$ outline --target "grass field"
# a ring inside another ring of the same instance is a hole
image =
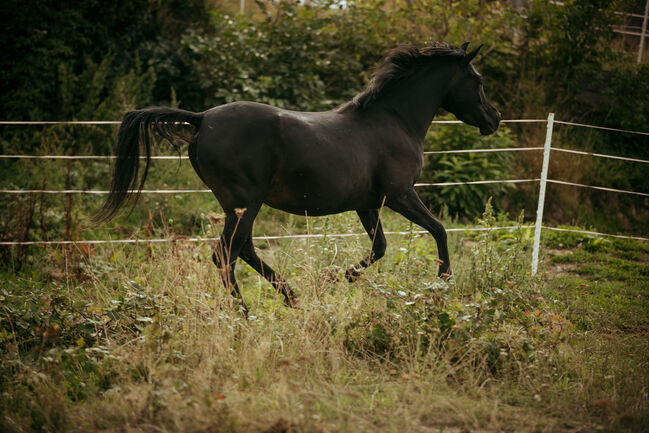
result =
[[[259,253],[292,284],[300,296],[300,309],[287,309],[269,284],[242,262],[236,269],[251,315],[246,321],[221,283],[210,260],[210,245],[183,241],[153,246],[85,246],[73,249],[32,250],[30,260],[20,269],[4,266],[0,291],[0,430],[9,432],[56,431],[228,432],[551,432],[648,431],[649,417],[649,244],[552,233],[544,238],[545,259],[539,277],[530,277],[530,230],[449,236],[454,278],[447,283],[436,278],[436,250],[431,236],[390,236],[387,255],[352,284],[342,281],[344,269],[360,260],[369,250],[368,238],[295,239],[258,243]],[[354,214],[320,218],[283,218],[276,228],[282,232],[341,233],[361,231]],[[386,230],[415,228],[386,211]],[[487,228],[498,223],[489,212],[479,222]]]

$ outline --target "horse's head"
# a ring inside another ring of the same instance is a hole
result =
[[[485,95],[482,83],[482,78],[471,63],[472,59],[476,56],[482,46],[460,58],[460,66],[451,82],[451,86],[442,104],[442,108],[452,113],[459,119],[468,124],[479,128],[482,135],[489,135],[496,131],[502,118],[500,113],[491,104]],[[460,47],[466,52],[468,41]]]

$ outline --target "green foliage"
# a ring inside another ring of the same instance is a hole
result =
[[[199,27],[205,23],[205,2],[201,0],[184,3],[180,8],[175,0],[150,1],[146,0],[135,0],[127,2],[99,2],[91,0],[77,0],[63,3],[51,0],[32,1],[27,9],[22,1],[8,0],[1,3],[0,10],[5,22],[0,31],[0,38],[6,54],[0,60],[0,79],[3,89],[0,99],[0,116],[4,120],[70,120],[67,102],[61,95],[60,72],[64,67],[66,75],[78,76],[85,81],[90,80],[91,76],[83,76],[89,62],[100,64],[108,57],[113,57],[110,67],[105,70],[105,76],[110,84],[115,82],[118,76],[131,69],[136,69],[138,54],[146,43],[161,39],[176,39],[190,21],[193,27]],[[165,91],[168,97],[169,87]]]
[[[647,64],[636,64],[634,52],[624,46],[611,29],[624,18],[615,11],[630,11],[634,7],[628,1],[574,0],[558,3],[545,0],[536,0],[520,10],[515,43],[509,46],[501,45],[485,59],[483,73],[492,79],[486,81],[490,91],[508,118],[545,117],[549,111],[556,112],[558,119],[644,132],[649,121],[649,88],[646,80],[641,78],[647,75]],[[617,196],[596,191],[561,188],[551,201],[547,203],[546,214],[562,221],[572,220],[584,225],[606,227],[609,232],[631,231],[637,227],[646,226],[649,216],[642,201],[633,197]],[[580,183],[606,185],[614,188],[649,191],[649,183],[643,164],[621,163],[601,159],[568,156],[551,164],[562,179]],[[646,137],[571,127],[555,127],[555,146],[649,159]],[[540,134],[525,141],[537,145],[541,139]],[[593,210],[608,209],[605,213]],[[580,170],[570,170],[577,165]],[[622,208],[623,218],[618,212]]]
[[[513,152],[487,152],[483,153],[441,154],[426,155],[420,183],[430,183],[463,182],[481,180],[504,180],[512,178],[514,157]],[[446,209],[449,214],[467,218],[472,218],[480,215],[489,197],[493,197],[499,205],[503,204],[507,194],[514,189],[514,184],[497,184],[460,185],[423,187],[418,190],[420,197],[433,209]],[[476,149],[507,148],[516,146],[515,137],[503,124],[495,134],[483,137],[476,128],[465,125],[433,125],[426,138],[424,151],[436,151]]]
[[[113,56],[109,56],[97,64],[86,58],[86,69],[79,74],[75,74],[68,63],[60,63],[58,81],[60,107],[68,120],[107,119],[118,119],[123,112],[149,103],[156,76],[151,69],[143,72],[138,62],[133,70],[110,77],[112,68],[115,74]],[[15,195],[1,194],[0,199],[0,239],[25,241],[31,239],[47,240],[80,238],[79,233],[87,228],[88,217],[98,205],[98,201],[75,195],[62,196],[45,194]],[[15,129],[0,141],[0,152],[4,154],[87,155],[108,155],[114,146],[116,127],[111,125],[54,125],[29,129]],[[15,160],[1,159],[0,168],[5,174],[0,181],[1,188],[11,189],[84,190],[99,186],[108,187],[106,181],[109,170],[108,161]],[[26,258],[27,248],[14,249],[3,246],[0,251],[5,266],[15,260],[18,265]]]
[[[248,419],[260,424],[278,416],[298,421],[336,423],[342,431],[357,431],[360,415],[377,423],[388,418],[399,426],[432,423],[426,416],[436,400],[453,401],[470,414],[470,426],[493,425],[493,402],[519,409],[502,414],[502,427],[513,428],[552,422],[602,423],[617,431],[620,416],[602,416],[595,403],[606,397],[614,414],[630,411],[630,425],[642,425],[648,408],[639,396],[646,385],[646,311],[647,247],[635,241],[594,241],[578,246],[570,263],[581,268],[578,275],[554,278],[528,276],[530,230],[495,231],[504,221],[488,207],[478,222],[484,230],[469,238],[449,237],[454,276],[448,283],[436,278],[435,247],[430,235],[390,238],[388,254],[352,285],[323,279],[328,266],[346,267],[367,253],[368,240],[355,238],[293,239],[269,243],[260,253],[301,292],[301,309],[286,309],[271,286],[244,264],[236,266],[243,293],[255,317],[241,318],[228,291],[221,286],[209,256],[210,245],[178,241],[158,246],[80,246],[81,251],[49,250],[18,272],[4,272],[0,292],[0,427],[58,431],[129,426],[175,426],[193,432],[206,424],[194,425],[196,418],[220,431],[222,412],[231,420],[226,431],[249,431]],[[359,228],[352,214],[309,219],[310,229],[347,234]],[[303,232],[304,227],[284,222],[275,226],[277,231]],[[385,228],[391,231],[396,215],[384,212]],[[457,423],[457,405],[443,424]],[[351,410],[355,415],[347,425],[338,416]],[[345,411],[330,411],[334,404],[345,404]],[[406,405],[409,413],[401,417],[393,415]],[[491,400],[481,407],[486,392]]]
[[[507,118],[543,116],[553,110],[563,119],[643,131],[649,121],[647,65],[636,65],[625,53],[611,50],[613,32],[591,30],[608,28],[619,18],[613,12],[626,6],[621,2],[571,0],[560,6],[546,0],[529,1],[525,9],[512,9],[501,2],[463,1],[445,2],[375,1],[349,1],[342,10],[333,2],[259,2],[252,13],[227,15],[220,7],[207,14],[208,2],[195,0],[179,8],[174,0],[103,4],[81,0],[62,6],[55,2],[43,0],[29,12],[14,2],[4,2],[2,11],[8,22],[0,35],[8,49],[0,69],[0,81],[7,90],[0,99],[0,112],[4,119],[119,119],[125,110],[146,105],[174,103],[197,112],[225,102],[247,99],[300,110],[325,110],[349,99],[366,83],[371,68],[386,50],[397,43],[423,44],[433,39],[459,44],[466,40],[487,45],[475,63],[484,75],[488,94]],[[23,152],[38,153],[58,148],[62,153],[107,152],[112,147],[113,129],[101,127],[28,129],[4,127],[0,150],[6,153]],[[425,192],[427,202],[435,208],[447,203],[452,214],[478,216],[488,196],[493,196],[496,207],[521,208],[522,195],[508,195],[512,200],[502,200],[511,185],[445,187],[441,195]],[[511,163],[495,155],[430,157],[425,181],[459,181],[471,179],[472,172],[497,175],[509,174]],[[562,145],[647,158],[647,145],[643,137],[571,129],[562,139]],[[571,173],[575,181],[599,177],[600,183],[623,189],[648,190],[643,164],[623,165],[606,161],[580,162],[581,171]],[[610,224],[611,216],[597,221],[590,209],[607,205],[608,197],[598,192],[582,191],[549,202],[547,214],[569,217],[587,224]],[[618,209],[627,209],[624,223],[612,226],[617,232],[645,224],[647,215],[638,199],[620,197],[611,204]],[[519,128],[521,140],[538,144],[539,137]],[[466,136],[456,144],[478,143],[477,137]],[[436,141],[443,132],[432,132],[430,140]],[[568,216],[561,213],[572,208],[581,209]],[[19,184],[33,178],[27,171]],[[520,172],[520,165],[510,170]]]
[[[302,110],[322,110],[349,99],[362,85],[363,73],[376,59],[384,44],[376,33],[378,28],[358,28],[358,18],[354,13],[342,14],[332,12],[327,5],[316,7],[302,7],[290,2],[280,2],[273,11],[262,8],[262,14],[230,15],[215,10],[211,14],[211,31],[207,34],[190,28],[182,37],[180,51],[174,42],[157,48],[151,61],[160,72],[161,82],[176,88],[184,105],[199,110],[212,106],[239,100],[249,100]]]
[[[63,285],[55,283],[47,286],[47,291],[26,287],[16,284],[0,289],[0,378],[0,390],[11,389],[20,384],[20,377],[34,373],[42,378],[49,377],[51,384],[65,389],[66,397],[73,402],[82,400],[107,390],[112,384],[115,374],[111,366],[117,359],[108,346],[111,342],[126,341],[142,336],[143,340],[154,349],[162,342],[172,337],[167,323],[175,317],[178,308],[166,295],[151,293],[151,289],[130,280],[114,299],[98,303],[68,296],[62,294]],[[11,404],[19,404],[19,398],[31,398],[29,391],[19,393],[12,399]],[[59,280],[64,276],[55,274]]]
[[[107,363],[110,353],[102,344],[105,340],[103,323],[97,319],[91,306],[82,301],[73,301],[69,298],[60,294],[53,294],[25,287],[15,286],[11,288],[4,287],[0,292],[2,303],[0,310],[0,343],[2,359],[0,363],[1,382],[0,389],[14,388],[19,382],[19,378],[35,374],[35,379],[53,373],[53,380],[64,389],[67,397],[72,401],[83,399],[88,395],[108,388],[112,373]],[[11,399],[16,404],[23,398],[29,398],[28,393],[19,388],[19,392]]]
[[[344,10],[333,8],[334,2],[328,1],[300,5],[296,2],[280,2],[271,7],[267,2],[257,2],[261,12],[231,15],[217,10],[211,13],[210,31],[206,32],[189,29],[182,35],[181,50],[174,41],[150,48],[149,62],[160,76],[159,88],[166,89],[173,86],[178,92],[185,107],[195,110],[237,100],[252,100],[302,110],[323,110],[350,99],[361,89],[368,78],[368,71],[385,52],[394,45],[404,43],[423,44],[431,40],[444,40],[459,43],[467,38],[474,38],[491,45],[509,40],[510,34],[507,30],[512,15],[507,13],[484,13],[479,2],[464,2],[448,5],[435,2],[397,2],[393,4],[380,0],[357,2],[348,2]],[[468,19],[459,20],[451,19],[456,14],[464,14]]]
[[[348,350],[360,356],[376,356],[398,362],[400,356],[412,356],[413,347],[421,356],[432,351],[440,361],[445,360],[456,364],[458,369],[465,367],[476,369],[486,376],[499,376],[521,368],[530,368],[538,359],[538,353],[564,339],[572,325],[562,317],[554,313],[535,289],[528,271],[529,263],[526,252],[531,242],[529,234],[520,226],[512,233],[504,234],[491,230],[497,222],[489,202],[479,223],[484,230],[478,236],[478,242],[472,249],[469,270],[460,280],[420,283],[416,289],[394,284],[374,284],[373,288],[385,301],[385,308],[362,312],[347,325],[345,343]]]

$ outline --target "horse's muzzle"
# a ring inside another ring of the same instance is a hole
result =
[[[480,127],[480,131],[481,135],[490,135],[494,133],[498,129],[500,121],[503,119],[499,111],[493,108],[493,118],[491,118],[488,125]]]

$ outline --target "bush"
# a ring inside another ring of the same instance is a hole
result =
[[[490,152],[488,153],[439,154],[426,155],[421,178],[422,183],[464,182],[478,180],[503,180],[512,178],[514,156],[512,152]],[[482,212],[489,197],[493,197],[498,208],[502,209],[507,193],[515,189],[514,184],[480,184],[476,185],[429,186],[420,188],[418,192],[423,201],[432,209],[444,208],[452,215],[468,218],[479,216]],[[433,125],[426,138],[424,151],[473,149],[504,148],[516,147],[515,139],[511,132],[503,125],[494,135],[482,136],[476,128],[465,125]]]
[[[478,222],[485,230],[480,232],[470,260],[469,272],[458,280],[425,282],[413,287],[408,282],[403,285],[398,281],[391,281],[387,284],[375,284],[376,293],[385,298],[385,309],[359,312],[348,324],[345,330],[345,346],[350,353],[365,357],[377,357],[398,363],[401,356],[423,356],[434,352],[437,362],[444,360],[450,361],[459,369],[466,367],[488,377],[501,375],[527,368],[538,360],[540,353],[563,339],[572,326],[564,317],[554,312],[536,290],[529,272],[528,250],[531,243],[530,232],[520,227],[522,219],[518,222],[519,227],[510,233],[491,230],[497,223],[491,204],[487,201],[486,209]]]
[[[377,27],[365,26],[359,21],[381,15],[381,10],[372,9],[366,14],[351,12],[342,14],[334,11],[326,5],[317,7],[299,6],[290,2],[280,2],[274,11],[263,8],[260,14],[230,15],[217,10],[211,12],[211,31],[207,33],[190,29],[181,38],[181,49],[172,41],[152,49],[150,64],[160,73],[160,85],[167,83],[177,89],[184,107],[199,111],[209,107],[240,100],[249,100],[286,108],[310,111],[328,109],[351,98],[363,85],[366,71],[381,55],[386,45]]]

